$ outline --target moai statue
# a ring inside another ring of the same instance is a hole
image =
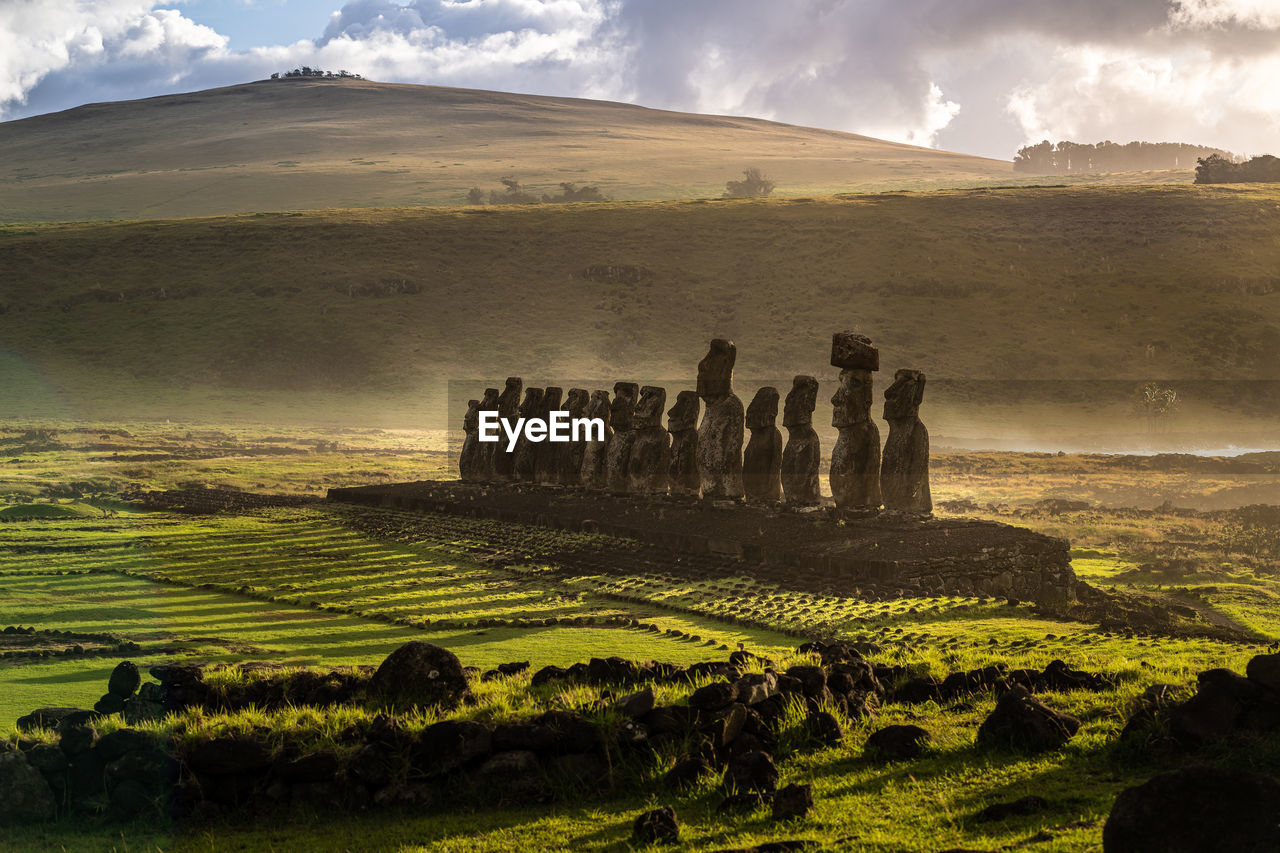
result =
[[[492,482],[495,478],[493,466],[496,452],[501,442],[479,442],[478,437],[479,412],[492,412],[497,413],[499,409],[499,391],[495,388],[486,388],[480,401],[477,412],[477,438],[474,454],[474,465],[472,479],[479,482]],[[463,456],[467,453],[467,446],[464,441]],[[462,479],[467,479],[465,473]],[[462,463],[460,459],[460,468]]]
[[[578,486],[585,448],[587,443],[584,437],[566,443],[551,445],[559,449],[556,458],[556,482],[565,486]],[[584,389],[577,388],[569,390],[565,405],[571,426],[577,420],[586,416],[589,400],[589,393]]]
[[[793,386],[786,398],[784,406],[783,425],[788,431],[788,438],[781,460],[781,484],[786,505],[800,507],[820,505],[821,499],[819,472],[821,453],[820,439],[812,424],[812,417],[816,404],[819,384],[816,378],[806,375],[799,375],[793,378]]]
[[[514,450],[508,451],[504,433],[500,432],[499,442],[487,445],[492,462],[490,467],[493,473],[493,479],[497,481],[508,481],[514,479]],[[510,377],[506,379],[505,387],[498,399],[498,410],[499,418],[514,423],[519,413],[523,383],[521,377]]]
[[[612,402],[610,420],[613,430],[613,435],[607,448],[605,464],[605,486],[610,492],[625,493],[629,488],[629,463],[631,448],[635,438],[633,419],[638,398],[639,388],[638,383],[628,382],[617,382],[614,387],[614,397]]]
[[[597,389],[592,394],[587,406],[586,417],[603,419],[605,427],[603,441],[592,440],[585,443],[579,475],[579,482],[583,487],[593,490],[603,490],[607,486],[606,465],[608,446],[612,443],[613,432],[611,425],[611,405],[609,392]]]
[[[559,484],[558,467],[560,453],[566,445],[552,442],[548,439],[534,445],[534,481],[543,485]],[[544,390],[541,406],[538,416],[544,420],[550,429],[551,413],[562,409],[563,388],[550,386]]]
[[[459,454],[458,463],[459,477],[464,483],[476,480],[478,454],[481,449],[479,439],[479,414],[480,400],[473,399],[468,401],[468,408],[463,420],[464,439]]]
[[[697,496],[700,490],[700,478],[697,459],[698,436],[697,425],[701,405],[696,391],[680,391],[673,407],[668,412],[668,428],[672,441],[670,453],[669,479],[671,493],[676,495]]]
[[[698,364],[697,395],[705,402],[706,408],[698,433],[697,457],[703,498],[736,500],[742,498],[742,448],[744,433],[744,412],[742,403],[732,390],[732,373],[736,357],[736,348],[732,341],[713,338],[707,356]]]
[[[529,483],[534,482],[537,450],[538,445],[530,441],[522,429],[513,450],[513,477],[516,481]],[[542,413],[543,388],[528,388],[517,412],[518,417],[524,418],[539,417]]]
[[[779,391],[771,385],[759,389],[746,410],[745,424],[751,435],[744,452],[742,480],[746,499],[751,502],[777,502],[781,500],[781,466],[783,447],[781,434],[775,424],[778,411]]]
[[[872,372],[879,369],[879,353],[867,337],[851,332],[838,332],[833,337],[831,364],[842,368],[839,379],[839,386],[831,401],[834,407],[832,425],[838,429],[839,435],[832,452],[830,475],[831,491],[838,507],[859,510],[875,510],[881,505],[879,432],[870,414],[872,399]]]
[[[645,386],[640,389],[640,394],[632,422],[632,444],[628,461],[628,491],[637,494],[666,494],[668,490],[671,437],[661,422],[666,400],[666,389],[656,386]]]
[[[930,515],[932,508],[928,469],[929,463],[929,440],[926,428],[919,419],[918,414],[924,391],[925,374],[919,371],[900,368],[895,374],[894,382],[885,392],[884,418],[889,422],[890,430],[885,444],[881,480],[886,509],[921,515]]]

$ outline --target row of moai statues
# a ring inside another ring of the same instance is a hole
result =
[[[822,444],[812,424],[819,384],[814,376],[796,376],[783,404],[783,427],[789,432],[785,444],[776,425],[780,395],[776,387],[761,387],[746,409],[731,387],[737,347],[730,341],[716,338],[698,368],[697,391],[681,391],[667,415],[667,428],[660,425],[667,392],[661,387],[619,381],[612,392],[571,389],[562,403],[562,388],[524,388],[521,378],[509,377],[504,390],[486,389],[482,399],[469,401],[459,465],[462,480],[481,482],[528,482],[643,495],[663,494],[810,507],[822,505],[819,477]],[[884,418],[890,423],[882,458],[879,431],[871,416],[872,373],[879,369],[879,352],[868,338],[851,331],[833,335],[831,365],[841,368],[839,386],[831,400],[838,437],[831,457],[830,486],[837,507],[854,511],[892,510],[927,515],[932,509],[928,478],[929,436],[918,416],[926,376],[917,370],[899,370],[885,394]],[[532,442],[522,435],[509,453],[503,442],[479,442],[480,411],[494,411],[503,419],[541,417],[563,408],[570,418],[599,418],[604,424],[604,440]]]

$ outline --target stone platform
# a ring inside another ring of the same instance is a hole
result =
[[[673,555],[711,555],[752,565],[790,570],[855,587],[899,588],[917,594],[996,595],[1051,604],[1075,600],[1076,578],[1069,562],[1068,542],[1009,525],[972,519],[917,519],[895,516],[847,517],[832,509],[798,512],[740,505],[716,506],[699,500],[610,495],[548,486],[471,484],[449,481],[423,481],[410,483],[330,489],[327,500],[390,509],[443,513],[632,539],[668,551]]]

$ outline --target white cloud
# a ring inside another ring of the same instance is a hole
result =
[[[1280,99],[1273,82],[1280,78],[1280,52],[1251,58],[1247,64],[1199,45],[1153,55],[1134,48],[1106,48],[1091,46],[1055,50],[1051,73],[1035,84],[1018,88],[1008,97],[1007,110],[1022,126],[1025,142],[1067,139],[1084,142],[1145,140],[1150,141],[1179,141],[1223,147],[1239,153],[1262,153],[1280,129]]]
[[[1232,24],[1253,29],[1280,29],[1280,3],[1275,0],[1177,0],[1170,12],[1170,25],[1174,28],[1222,28]]]
[[[927,145],[963,135],[970,150],[1010,157],[1015,140],[1050,138],[1192,141],[1254,153],[1270,146],[1280,125],[1280,0],[1059,0],[1049,3],[997,0],[939,3],[934,0],[515,0],[352,0],[335,13],[323,33],[290,44],[231,51],[226,38],[158,0],[0,0],[0,119],[36,114],[95,100],[130,98],[236,83],[301,65],[350,70],[375,79],[627,100],[672,109],[753,115]]]

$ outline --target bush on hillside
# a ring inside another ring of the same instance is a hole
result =
[[[731,180],[726,183],[725,198],[748,198],[765,197],[771,194],[776,184],[757,168],[750,168],[743,171],[744,179],[740,181]]]

